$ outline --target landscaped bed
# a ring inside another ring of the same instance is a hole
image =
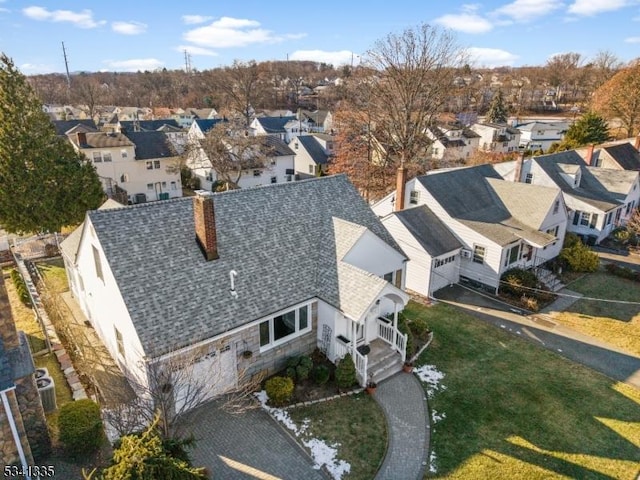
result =
[[[582,294],[586,297],[619,301],[631,303],[621,303],[582,299],[577,302],[566,311],[554,314],[554,320],[573,329],[607,342],[631,353],[640,356],[640,303],[640,283],[612,275],[602,270],[585,276],[567,287]]]
[[[441,304],[427,308],[411,302],[405,312],[409,317],[426,319],[434,332],[434,339],[430,347],[421,355],[420,363],[431,365],[431,373],[443,373],[440,388],[424,387],[433,390],[429,405],[437,420],[431,431],[431,446],[434,452],[429,478],[462,478],[466,479],[511,478],[533,479],[562,477],[566,478],[597,479],[608,478],[631,479],[637,475],[640,458],[640,391],[609,379],[602,375],[473,318],[451,306]]]

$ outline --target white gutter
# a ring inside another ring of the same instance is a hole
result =
[[[5,390],[0,393],[5,411],[7,416],[12,433],[14,441],[16,445],[24,474],[26,480],[31,480],[31,478],[25,456],[12,412],[10,406],[7,396],[7,391],[15,389],[15,387],[10,388],[12,389]]]

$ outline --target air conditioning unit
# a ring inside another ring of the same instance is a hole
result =
[[[466,249],[462,249],[461,252],[461,257],[463,258],[470,259],[472,258],[472,254],[471,250]]]
[[[37,368],[35,372],[34,373],[35,379],[37,380],[44,377],[50,377],[49,373],[47,368],[43,367],[41,368]]]
[[[45,412],[49,413],[57,409],[56,397],[55,392],[55,385],[54,380],[50,377],[43,377],[36,380],[37,387],[39,392],[43,407]]]

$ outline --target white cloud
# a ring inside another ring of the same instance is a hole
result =
[[[349,64],[353,61],[354,64],[359,63],[360,56],[348,50],[334,51],[312,50],[297,50],[288,57],[292,60],[304,60],[325,63],[334,65],[335,68],[340,65]]]
[[[106,23],[105,21],[97,21],[93,19],[93,14],[91,10],[86,9],[79,12],[75,12],[68,10],[55,10],[51,11],[39,6],[30,6],[22,10],[24,15],[34,20],[57,22],[69,22],[80,28],[90,29],[95,28]]]
[[[183,23],[188,24],[199,24],[204,23],[214,18],[210,16],[196,15],[183,15],[182,17]]]
[[[112,29],[117,33],[125,35],[136,35],[140,34],[145,33],[147,29],[147,25],[143,23],[134,21],[126,22],[118,21],[111,24]]]
[[[568,11],[570,13],[579,15],[592,16],[604,12],[617,10],[631,5],[636,2],[628,0],[575,0],[574,3],[569,6]]]
[[[557,9],[563,7],[562,3],[555,0],[515,0],[515,1],[499,8],[493,11],[491,15],[505,16],[517,22],[525,22],[548,14]]]
[[[627,43],[640,43],[640,37],[628,37],[630,38],[626,38],[625,41]]]
[[[186,50],[189,54],[193,55],[208,56],[218,56],[217,52],[205,48],[189,45],[181,45],[175,48],[176,51],[184,52]]]
[[[435,22],[447,28],[458,31],[471,34],[484,33],[492,30],[493,26],[489,21],[473,13],[463,13],[459,14],[448,14],[435,19]]]
[[[469,62],[477,66],[491,68],[501,66],[511,66],[519,58],[517,55],[501,49],[475,47],[467,48],[467,53],[469,58]]]
[[[125,71],[132,72],[149,70],[150,71],[163,67],[164,62],[154,58],[148,58],[146,59],[135,59],[115,61],[116,60],[107,60],[103,61],[110,69],[118,71]]]
[[[19,68],[23,73],[32,75],[37,74],[41,74],[54,72],[55,70],[53,66],[48,64],[39,64],[25,63],[21,65],[20,64]]]
[[[187,41],[203,47],[220,48],[243,47],[253,44],[266,43],[275,43],[290,39],[301,38],[305,34],[295,34],[277,35],[273,32],[260,27],[260,23],[256,21],[247,19],[240,19],[228,17],[222,17],[209,25],[200,27],[188,31],[182,36]]]

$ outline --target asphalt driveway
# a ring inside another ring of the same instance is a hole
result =
[[[518,310],[486,296],[458,285],[437,291],[434,296],[438,299],[461,308],[476,317],[555,352],[573,361],[584,365],[602,373],[613,379],[621,381],[640,389],[640,359],[613,346],[555,323],[551,318],[544,315],[521,316]]]

